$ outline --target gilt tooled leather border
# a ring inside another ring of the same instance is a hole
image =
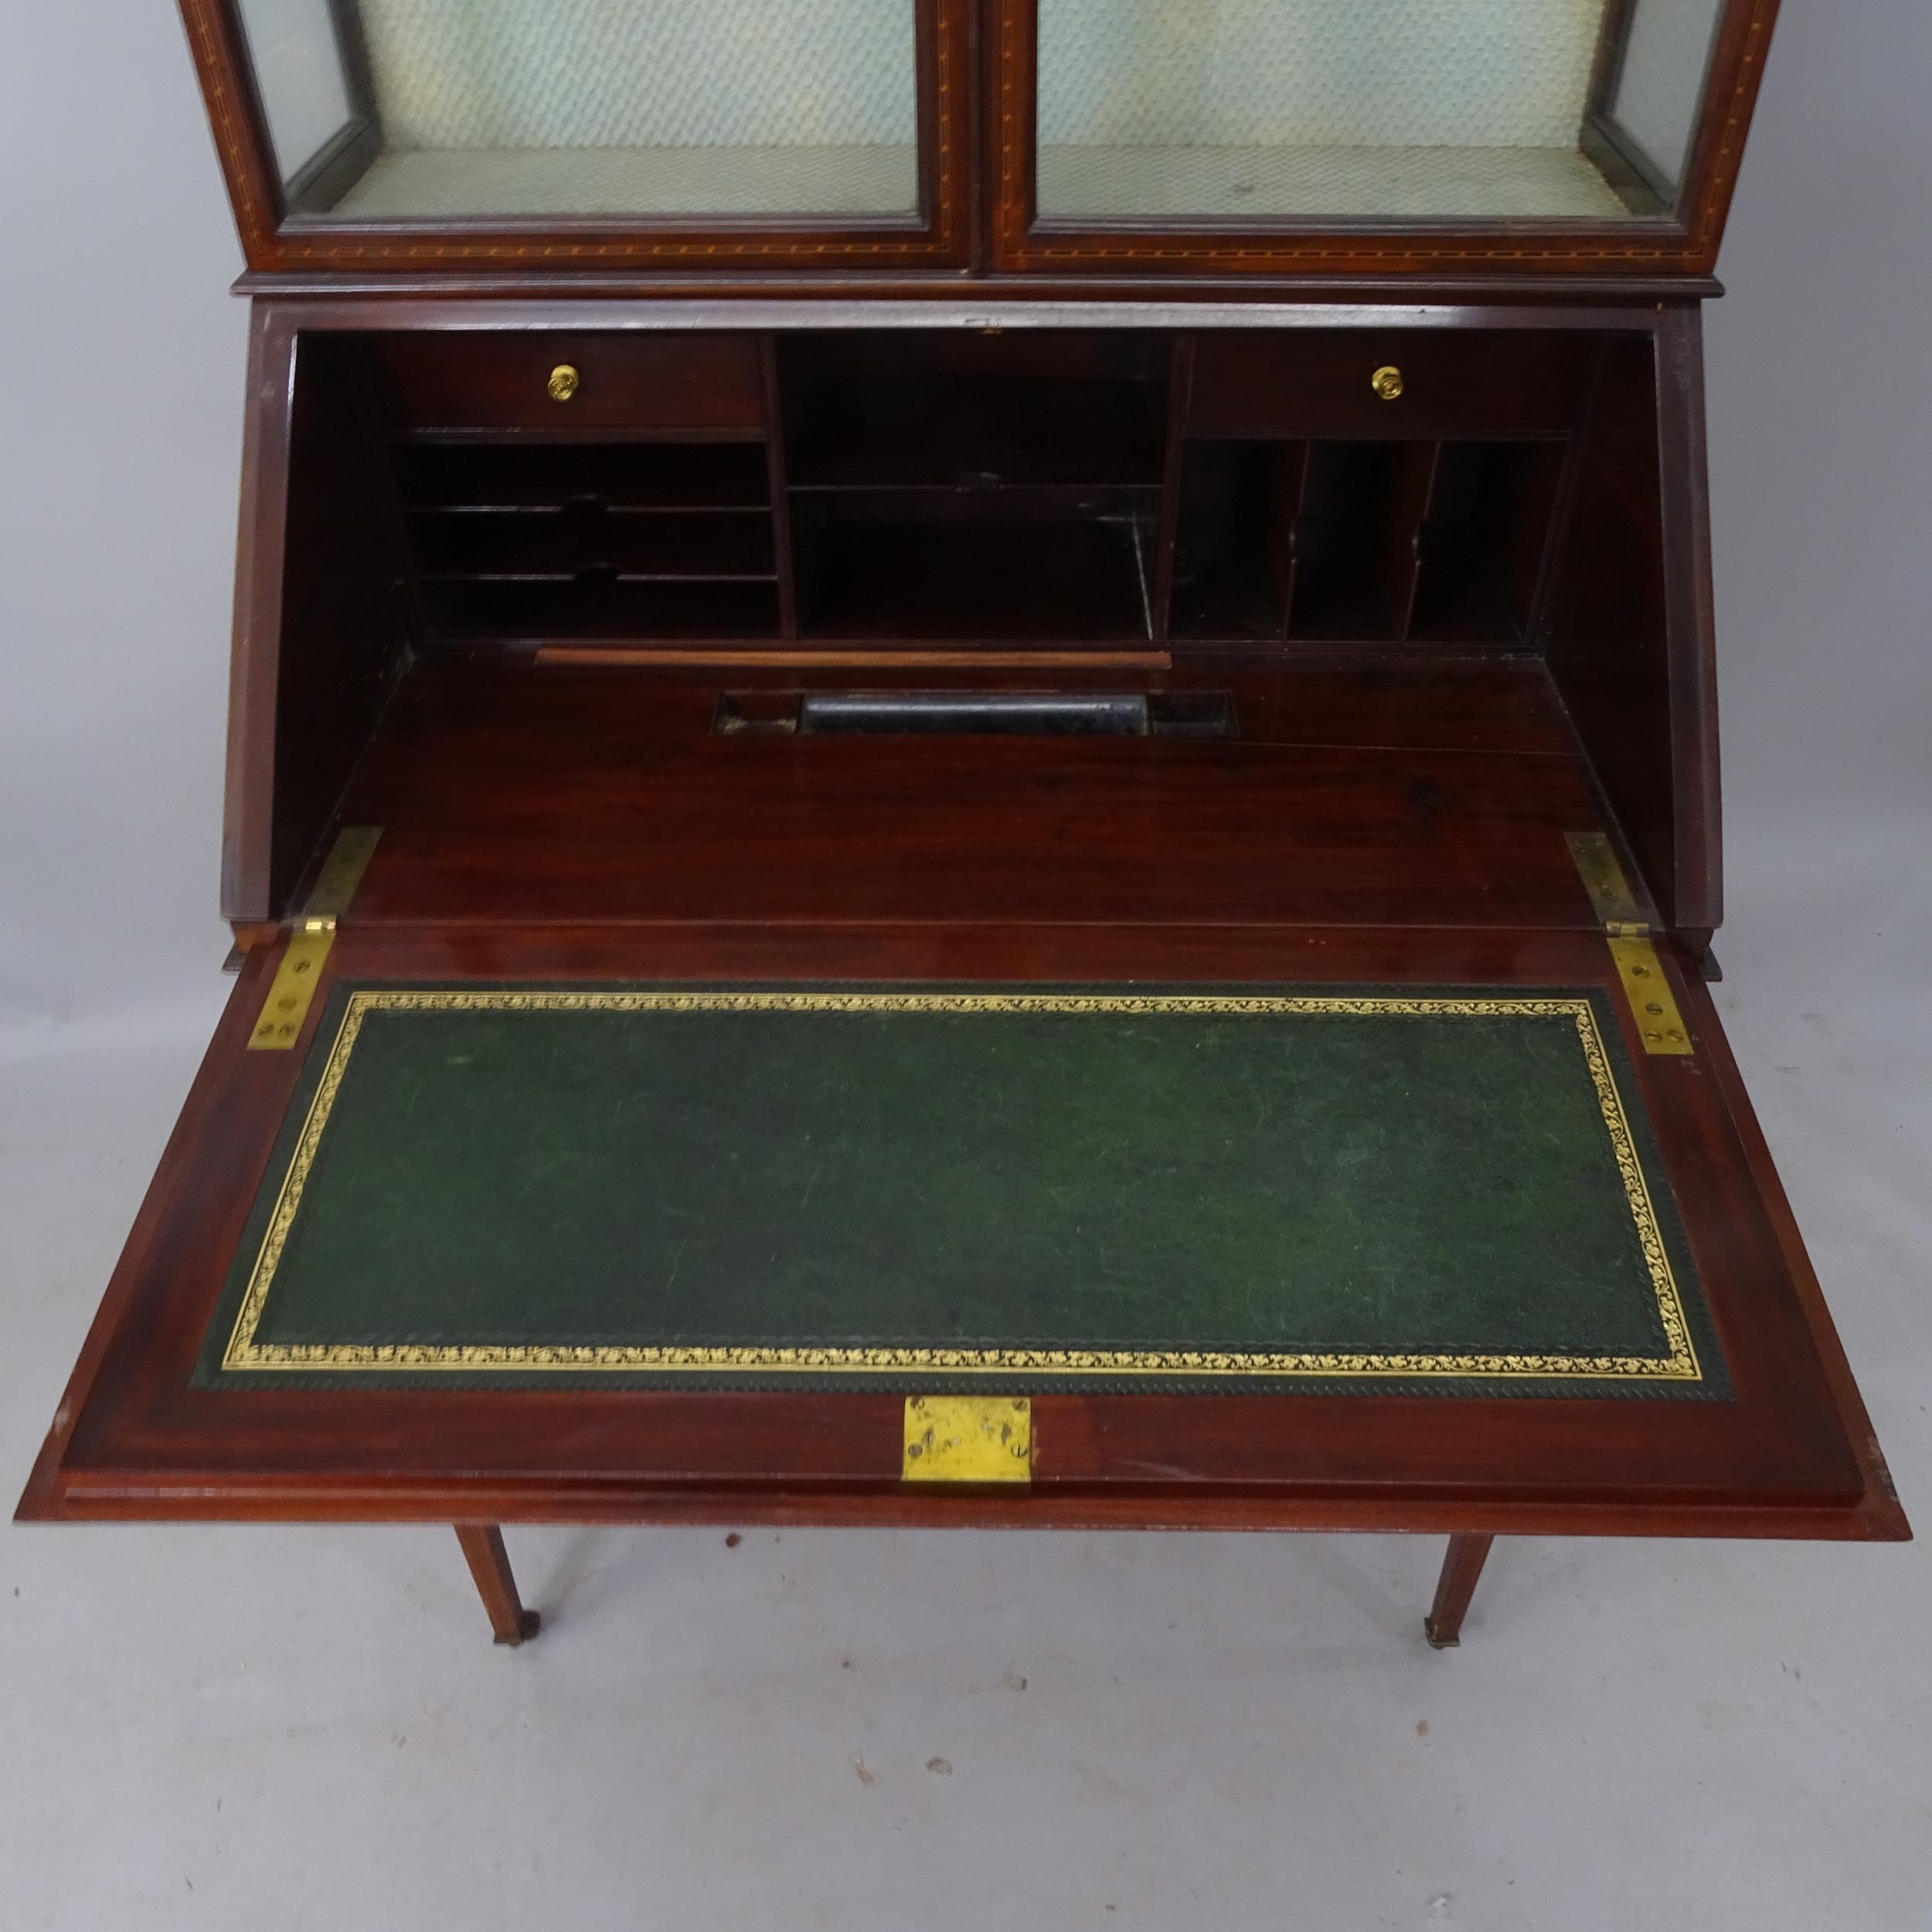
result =
[[[1429,1382],[1577,1381],[1664,1387],[1701,1383],[1706,1379],[1638,1148],[1592,1001],[1583,994],[1383,995],[766,990],[356,989],[350,991],[249,1275],[219,1366],[223,1373],[633,1375],[711,1378],[922,1376],[1126,1379]],[[1393,1018],[1560,1018],[1573,1022],[1614,1157],[1666,1345],[1662,1355],[1304,1352],[778,1345],[275,1344],[259,1338],[264,1315],[322,1140],[366,1022],[372,1013],[457,1012],[1089,1013]]]

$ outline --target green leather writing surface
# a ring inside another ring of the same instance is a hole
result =
[[[1562,990],[1325,992],[366,988],[338,989],[325,1019],[197,1372],[202,1383],[545,1384],[1259,1389],[1707,1396],[1724,1393],[1719,1352],[1612,1016],[1599,995]]]

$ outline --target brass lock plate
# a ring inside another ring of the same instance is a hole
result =
[[[944,1483],[1029,1483],[1032,1438],[1030,1398],[1005,1396],[920,1396],[907,1398],[904,1409],[902,1481]]]

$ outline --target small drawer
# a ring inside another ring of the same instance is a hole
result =
[[[1563,434],[1573,427],[1584,405],[1592,339],[1544,332],[1506,331],[1475,334],[1420,330],[1292,332],[1202,335],[1197,341],[1187,423],[1195,436],[1281,439],[1421,437]]]
[[[393,422],[405,431],[523,430],[758,434],[764,425],[764,388],[757,340],[751,336],[717,335],[625,335],[440,331],[379,337],[372,351]]]

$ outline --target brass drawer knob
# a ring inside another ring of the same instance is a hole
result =
[[[1375,371],[1370,379],[1372,389],[1379,398],[1386,402],[1393,402],[1401,396],[1404,389],[1404,380],[1401,370],[1395,366],[1383,366]]]
[[[577,393],[581,384],[580,373],[577,368],[566,362],[553,368],[548,379],[547,392],[551,399],[559,403],[567,403]]]

